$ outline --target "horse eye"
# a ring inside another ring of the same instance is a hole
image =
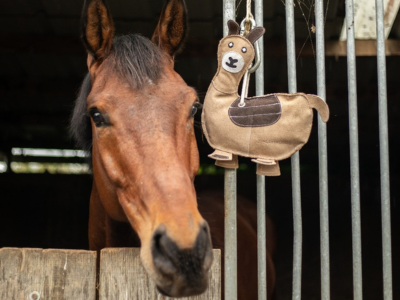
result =
[[[192,106],[191,113],[191,117],[194,117],[198,110],[198,109],[202,107],[201,103],[197,102]]]
[[[90,113],[92,119],[95,124],[96,127],[100,127],[105,125],[106,123],[106,122],[103,116],[99,111],[95,110]]]
[[[231,42],[228,44],[229,48],[231,48],[235,45],[233,44],[235,43]]]
[[[245,47],[244,47],[241,49],[243,53],[246,53],[247,52],[247,48]]]

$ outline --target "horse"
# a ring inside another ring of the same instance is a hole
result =
[[[174,70],[174,56],[181,51],[187,34],[187,10],[184,0],[166,0],[151,40],[135,34],[114,37],[114,27],[112,18],[105,0],[86,0],[83,7],[81,27],[83,43],[88,53],[87,58],[88,73],[85,77],[77,97],[71,119],[71,132],[80,147],[90,154],[93,177],[90,205],[88,233],[90,249],[98,251],[106,247],[140,247],[141,262],[161,294],[172,297],[181,297],[201,294],[207,287],[209,270],[213,260],[212,244],[223,247],[223,209],[221,197],[205,196],[198,203],[193,181],[199,169],[199,158],[194,129],[194,116],[201,105],[196,93]],[[257,299],[252,296],[256,283],[254,276],[247,276],[248,269],[256,270],[248,262],[255,259],[256,241],[254,227],[238,216],[238,236],[245,238],[247,245],[239,246],[238,253],[247,259],[239,261],[240,299]],[[274,284],[273,263],[269,260],[271,278],[268,283],[272,288]],[[202,215],[210,220],[211,228]]]

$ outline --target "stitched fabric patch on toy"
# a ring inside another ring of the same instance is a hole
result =
[[[235,124],[239,126],[246,127],[258,127],[267,126],[271,125],[275,123],[280,119],[281,115],[281,104],[278,98],[274,93],[270,95],[255,97],[245,98],[245,105],[241,107],[239,103],[240,101],[240,97],[233,102],[229,108],[229,114],[231,121]]]

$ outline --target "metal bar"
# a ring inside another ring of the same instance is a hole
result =
[[[258,300],[267,300],[267,277],[266,256],[267,252],[266,245],[266,210],[265,180],[265,176],[257,175],[257,245],[258,253],[257,251],[258,263]],[[263,36],[258,41],[260,53],[260,64],[256,72],[256,95],[264,95],[264,51]],[[254,10],[255,14],[255,19],[257,26],[263,26],[263,0],[255,0],[255,6]]]
[[[265,201],[265,176],[257,175],[257,242],[258,272],[258,300],[267,300],[267,274],[266,261],[266,222],[265,218],[266,214]]]
[[[328,182],[327,149],[327,142],[326,125],[318,116],[318,131],[319,165],[319,180],[320,202],[320,235],[321,257],[321,299],[327,300],[330,299],[330,276],[329,253],[329,220],[328,197]],[[324,37],[324,16],[323,1],[319,0],[315,2],[316,34],[316,45],[317,67],[317,90],[318,94],[322,99],[326,100],[325,77],[325,60]]]
[[[354,20],[353,0],[346,0],[346,18],[347,40],[347,59],[349,111],[349,124],[350,146],[350,160],[351,182],[351,195],[352,217],[352,240],[353,262],[353,296],[354,300],[362,300],[362,270],[361,247],[361,228],[360,205],[360,191],[359,168],[359,156],[357,102],[356,58],[355,53]]]
[[[236,187],[236,169],[225,169],[225,188],[224,192],[225,210],[225,220],[224,255],[225,299],[237,300],[237,217],[237,207],[236,202],[237,198]]]
[[[302,223],[301,200],[300,175],[300,163],[299,152],[297,152],[291,157],[292,175],[292,186],[293,208],[293,225],[294,231],[293,254],[293,274],[292,295],[292,299],[295,300],[301,299],[301,281],[302,259]],[[285,7],[286,11],[287,53],[288,77],[288,85],[289,93],[293,93],[297,92],[296,71],[295,39],[294,7],[293,0],[287,0]]]
[[[236,1],[234,0],[223,0],[223,34],[224,36],[228,35],[228,29],[227,24],[228,20],[235,20],[235,9]]]
[[[384,299],[389,300],[393,299],[392,292],[392,264],[391,241],[390,206],[389,158],[388,135],[387,97],[386,82],[386,66],[385,47],[384,24],[384,6],[382,0],[376,0],[376,22],[377,44],[378,83],[379,126],[380,152],[381,198],[382,230],[383,269]]]
[[[293,208],[293,222],[294,230],[293,253],[293,272],[292,295],[292,299],[297,300],[301,299],[301,282],[302,260],[302,217],[301,200],[300,177],[300,165],[299,152],[297,152],[291,157],[292,175],[292,186]]]
[[[236,169],[225,169],[225,188],[224,192],[225,210],[225,233],[224,242],[225,246],[224,255],[224,265],[225,299],[237,300],[237,197],[236,186],[237,176]],[[225,37],[228,33],[227,21],[231,19],[235,20],[235,0],[223,0],[223,33]]]

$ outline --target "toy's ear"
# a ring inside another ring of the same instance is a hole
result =
[[[96,61],[101,62],[108,56],[111,50],[114,36],[114,27],[112,19],[107,6],[104,0],[86,0],[83,9],[81,23],[81,30],[83,42],[88,52],[93,58]]]
[[[154,32],[151,41],[162,49],[173,58],[182,48],[187,35],[188,21],[187,10],[186,5],[184,0],[167,0],[162,10],[158,24]]]
[[[239,24],[232,20],[228,20],[227,24],[228,26],[229,31],[228,35],[238,35],[240,31],[238,30],[240,29]]]
[[[252,29],[246,37],[253,45],[265,32],[265,28],[261,27],[256,27]]]

